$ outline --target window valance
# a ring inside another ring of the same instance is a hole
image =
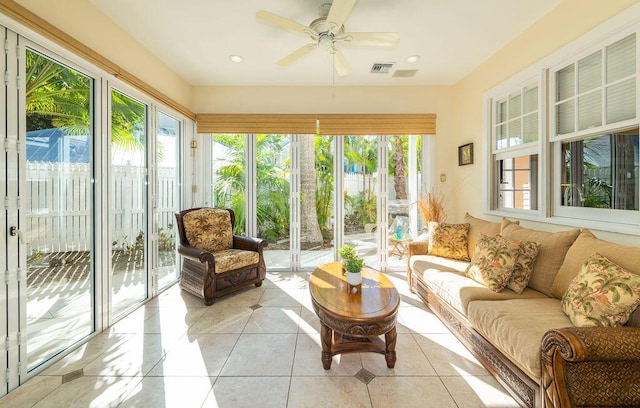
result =
[[[198,114],[196,118],[199,133],[273,133],[296,134],[349,135],[377,135],[420,134],[436,135],[436,114]]]

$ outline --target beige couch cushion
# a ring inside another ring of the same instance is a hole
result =
[[[560,300],[568,288],[570,283],[580,272],[583,264],[586,259],[596,251],[608,259],[622,267],[629,272],[640,275],[640,248],[621,245],[601,240],[595,237],[589,230],[585,229],[580,234],[567,253],[563,263],[551,287],[553,296]],[[631,316],[627,324],[631,326],[640,326],[640,307]]]
[[[498,302],[492,301],[474,301],[468,304],[468,319],[473,327],[510,359],[530,377],[537,382],[540,383],[540,350],[542,336],[547,330],[573,326],[570,320],[564,313],[561,306],[560,300],[546,297],[538,299],[515,299]]]
[[[563,296],[572,280],[580,273],[585,260],[595,252],[597,252],[613,262],[619,265],[628,271],[635,274],[640,275],[640,248],[621,245],[601,240],[595,237],[589,230],[585,229],[580,234],[567,253],[563,263],[552,285],[552,295],[559,299]]]
[[[463,261],[431,255],[412,255],[409,261],[409,267],[414,271],[421,275],[425,270],[429,268],[446,271],[454,271],[464,273],[469,264],[467,261]]]
[[[519,299],[542,298],[546,297],[545,295],[529,288],[525,289],[522,294],[518,294],[508,289],[504,289],[500,292],[495,292],[483,285],[465,276],[464,272],[448,269],[432,264],[431,267],[423,268],[421,274],[419,275],[426,285],[439,297],[460,313],[466,316],[469,303],[476,300],[498,300]]]
[[[479,218],[474,217],[468,213],[465,214],[464,222],[470,224],[470,227],[468,237],[468,248],[469,258],[473,258],[477,239],[480,238],[481,234],[491,237],[499,234],[501,229],[501,224],[487,221]]]
[[[578,229],[553,233],[534,230],[523,227],[517,224],[504,221],[503,226],[502,235],[510,239],[525,241],[532,241],[540,243],[539,249],[531,276],[529,281],[528,286],[549,296],[552,296],[551,286],[562,264],[569,247],[573,244],[580,232]]]

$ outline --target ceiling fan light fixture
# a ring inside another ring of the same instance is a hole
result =
[[[319,46],[324,49],[332,53],[335,52],[334,40],[333,36],[329,34],[321,33],[318,42]]]
[[[237,63],[242,63],[244,60],[242,56],[233,54],[235,55],[230,55],[229,58],[232,62]]]
[[[421,57],[418,55],[411,55],[407,57],[406,60],[407,63],[414,63],[420,60]]]

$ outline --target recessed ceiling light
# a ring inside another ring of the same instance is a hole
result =
[[[229,58],[232,62],[236,63],[240,63],[243,62],[243,57],[239,55],[230,55]]]
[[[420,58],[420,56],[418,55],[411,55],[406,58],[406,62],[409,63],[413,63],[417,62]]]

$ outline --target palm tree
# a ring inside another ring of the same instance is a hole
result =
[[[323,239],[318,219],[316,193],[315,147],[315,138],[310,135],[301,136],[300,151],[300,191],[301,195],[300,214],[300,246],[302,250],[318,247],[323,244]]]
[[[26,50],[26,59],[25,107],[27,115],[27,131],[59,128],[67,135],[87,136],[91,134],[90,100],[91,96],[91,79],[78,72],[64,66],[31,50]],[[112,91],[112,144],[128,150],[144,148],[145,138],[145,105],[116,91]]]
[[[56,127],[62,129],[67,135],[90,135],[90,79],[79,73],[63,66],[28,49],[26,55],[26,70],[25,107],[27,115],[27,131],[47,129]]]
[[[332,146],[333,138],[330,136],[323,137],[318,135],[315,139],[315,159],[316,181],[316,210],[318,221],[321,227],[326,227],[332,210],[334,184],[333,167],[334,155],[332,151]]]
[[[407,199],[406,182],[406,177],[405,148],[407,136],[394,135],[392,136],[393,150],[392,159],[389,164],[390,165],[389,174],[394,176],[394,184],[396,199],[401,200]]]

